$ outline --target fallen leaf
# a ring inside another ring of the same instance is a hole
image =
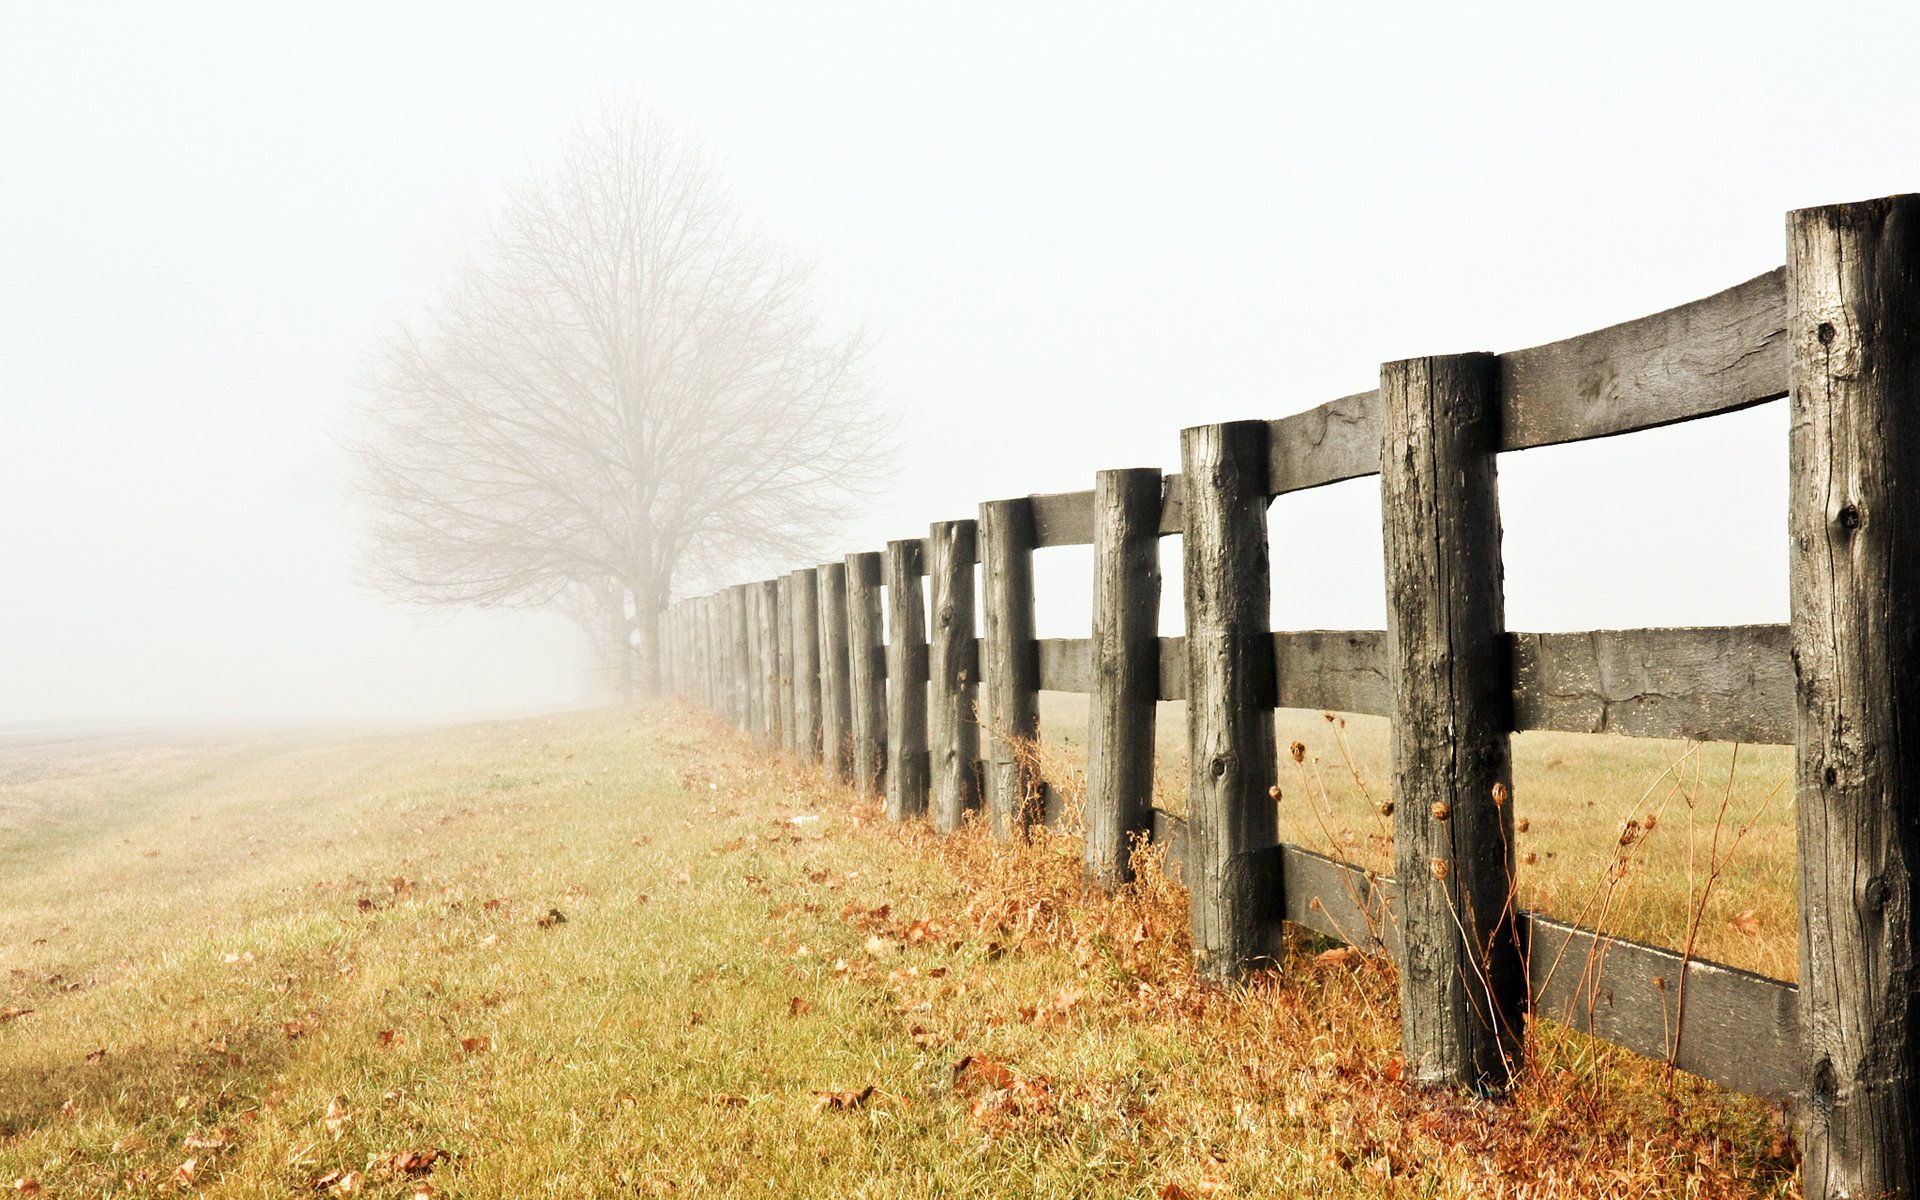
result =
[[[550,908],[546,914],[536,919],[535,924],[541,929],[549,929],[566,922],[567,918],[558,908]]]
[[[483,1035],[461,1038],[459,1043],[466,1054],[473,1054],[490,1052],[492,1048],[491,1036]]]
[[[959,1060],[951,1069],[954,1089],[961,1092],[972,1086],[979,1086],[991,1089],[1003,1089],[1012,1087],[1016,1078],[1012,1071],[996,1059],[980,1055],[968,1055]]]
[[[38,1195],[42,1190],[42,1186],[36,1179],[26,1178],[16,1178],[13,1184],[14,1191],[22,1195]]]
[[[195,1173],[198,1167],[198,1158],[190,1157],[178,1166],[173,1175],[174,1182],[180,1186],[191,1186],[194,1182]]]
[[[235,1131],[226,1127],[221,1127],[207,1133],[190,1135],[183,1140],[183,1148],[190,1151],[201,1151],[216,1152],[226,1148],[234,1141]]]
[[[803,997],[795,996],[790,999],[789,1006],[789,1015],[795,1017],[803,1015],[810,1011],[810,1004]]]
[[[324,1125],[332,1137],[337,1140],[342,1136],[346,1125],[351,1121],[352,1115],[344,1097],[337,1096],[329,1100],[324,1119]]]
[[[85,1061],[89,1063],[98,1063],[104,1060],[107,1056],[107,1051],[104,1047],[89,1053],[85,1056]]]
[[[748,1102],[746,1098],[738,1095],[727,1093],[713,1093],[703,1098],[703,1103],[717,1107],[744,1107]]]
[[[1161,1188],[1157,1194],[1159,1200],[1193,1200],[1192,1194],[1176,1183],[1170,1182]]]
[[[876,957],[880,957],[891,953],[898,948],[897,944],[877,934],[869,936],[865,944],[865,949],[868,954]]]
[[[1330,949],[1319,953],[1315,958],[1316,963],[1323,966],[1340,966],[1348,963],[1358,956],[1358,951],[1349,945]]]
[[[451,1159],[452,1155],[440,1147],[426,1150],[407,1150],[372,1157],[369,1165],[379,1170],[396,1175],[415,1175],[429,1173],[439,1162]]]
[[[283,1023],[283,1033],[289,1040],[301,1037],[307,1030],[303,1022],[296,1020],[289,1020]]]
[[[1759,935],[1761,931],[1761,924],[1755,911],[1750,909],[1742,912],[1729,919],[1729,923],[1734,929],[1745,936],[1754,937]]]
[[[389,1048],[405,1044],[405,1038],[403,1034],[391,1029],[379,1031],[376,1036],[380,1046]]]
[[[36,1010],[15,1006],[9,1006],[0,1010],[0,1023],[4,1023],[30,1015]]]

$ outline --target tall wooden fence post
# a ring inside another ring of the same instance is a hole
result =
[[[756,606],[757,588],[743,583],[731,589],[729,621],[732,644],[729,665],[730,678],[728,688],[732,697],[735,723],[741,731],[750,734],[757,733],[755,722],[759,704],[756,682],[757,660],[754,649],[757,640],[753,633],[752,613]]]
[[[1038,649],[1036,640],[1033,556],[1036,539],[1031,500],[1023,498],[982,503],[979,510],[979,533],[984,613],[981,672],[986,698],[984,721],[987,750],[986,798],[994,836],[1003,839],[1025,832],[1027,825],[1039,815],[1040,781],[1024,764],[1015,741],[1033,742],[1038,736]]]
[[[888,687],[886,796],[888,818],[898,821],[925,814],[928,802],[929,772],[927,732],[928,688],[928,655],[923,588],[925,544],[921,539],[890,541],[886,551],[887,603],[890,630],[886,656]]]
[[[1155,469],[1098,471],[1094,491],[1094,580],[1091,649],[1092,686],[1086,806],[1085,865],[1090,878],[1110,888],[1132,878],[1131,851],[1135,837],[1150,834],[1160,665],[1158,631],[1160,592],[1159,535],[1162,501],[1162,475]]]
[[[1200,975],[1218,982],[1232,981],[1276,951],[1273,916],[1280,911],[1276,806],[1268,792],[1276,780],[1269,563],[1266,516],[1268,426],[1260,420],[1187,428],[1181,438],[1184,487],[1183,575],[1187,630],[1190,780],[1186,880],[1190,893],[1193,950]]]
[[[936,522],[930,527],[927,556],[931,589],[931,626],[929,633],[928,741],[932,818],[937,831],[948,833],[960,827],[966,813],[979,805],[976,640],[974,580],[977,534],[974,520]]]
[[[790,577],[791,618],[788,639],[791,647],[792,697],[795,753],[804,764],[819,761],[821,736],[820,703],[820,652],[819,648],[818,577],[813,568],[795,570]]]
[[[748,585],[749,654],[750,658],[749,699],[753,734],[761,743],[777,745],[779,730],[777,699],[771,682],[777,673],[777,640],[772,625],[777,606],[776,592],[771,581],[761,581]]]
[[[1482,1093],[1504,1090],[1520,1064],[1526,985],[1516,934],[1509,732],[1512,724],[1512,677],[1505,631],[1496,464],[1500,425],[1497,359],[1485,353],[1397,361],[1381,367],[1383,438],[1381,489],[1388,602],[1388,673],[1393,705],[1394,840],[1405,954],[1400,970],[1401,1017],[1408,1070],[1420,1082],[1466,1085]]]
[[[771,638],[775,646],[773,679],[776,723],[779,731],[775,743],[789,755],[797,755],[799,751],[796,733],[794,679],[794,647],[792,613],[794,607],[793,588],[794,581],[791,575],[783,575],[769,582],[768,586],[776,598],[771,621]]]
[[[820,655],[822,755],[827,778],[839,784],[852,780],[850,755],[851,709],[847,575],[844,562],[822,564],[816,568],[819,592],[816,637]]]
[[[1792,631],[1799,697],[1796,782],[1801,918],[1799,992],[1805,1059],[1803,1082],[1803,1188],[1808,1197],[1920,1196],[1920,961],[1916,961],[1916,872],[1920,870],[1920,195],[1795,211],[1788,216]]]
[[[851,767],[854,786],[867,794],[882,795],[886,786],[886,755],[889,742],[888,719],[887,657],[882,600],[883,564],[880,552],[861,552],[846,556],[847,588],[847,629],[851,715]]]

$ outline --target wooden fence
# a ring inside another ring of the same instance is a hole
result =
[[[1694,303],[1545,346],[1385,363],[1378,388],[1287,417],[1185,429],[1178,475],[1143,469],[1098,472],[1091,491],[1001,500],[875,552],[676,604],[662,617],[670,683],[758,736],[885,798],[888,815],[951,829],[979,805],[1002,837],[1040,816],[1039,791],[1006,739],[1036,735],[1039,690],[1090,695],[1086,870],[1107,885],[1127,878],[1130,837],[1163,841],[1190,889],[1194,953],[1201,972],[1224,981],[1272,954],[1283,921],[1393,954],[1399,963],[1406,1061],[1415,1078],[1497,1091],[1519,1064],[1523,1018],[1537,1013],[1743,1092],[1796,1103],[1808,1195],[1920,1195],[1920,973],[1914,958],[1914,876],[1920,857],[1920,399],[1920,196],[1792,212],[1786,266]],[[1801,986],[1515,910],[1509,733],[1519,729],[1797,745]],[[1792,625],[1530,634],[1505,629],[1495,468],[1499,452],[1605,437],[1729,412],[1790,397]],[[1277,840],[1275,706],[1379,714],[1393,720],[1394,880]],[[1271,632],[1267,510],[1274,496],[1375,474],[1382,481],[1387,630]],[[1094,546],[1092,637],[1035,639],[1032,561],[1037,548]],[[1184,821],[1151,807],[1155,703],[1188,701],[1189,811]],[[1182,534],[1186,637],[1159,637],[1159,537]]]

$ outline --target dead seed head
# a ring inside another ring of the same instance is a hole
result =
[[[1641,823],[1635,819],[1630,819],[1623,823],[1619,837],[1619,845],[1624,846],[1631,845],[1640,835],[1642,831]]]
[[[1537,853],[1530,851],[1524,854],[1521,861],[1526,865],[1534,865],[1537,861]]]
[[[1447,879],[1449,872],[1449,865],[1445,860],[1433,857],[1430,861],[1430,869],[1434,879],[1443,881]]]
[[[1650,832],[1654,829],[1657,822],[1657,814],[1653,813],[1647,813],[1641,820],[1641,824],[1644,831]]]
[[[1329,723],[1334,723],[1337,719],[1335,713],[1331,711],[1323,711],[1323,719]]]
[[[1289,749],[1290,756],[1295,763],[1303,763],[1306,755],[1306,748],[1302,742],[1296,740],[1291,743]]]
[[[1269,798],[1277,802],[1281,800],[1282,796],[1282,790],[1277,784],[1269,787]]]
[[[1382,816],[1391,817],[1395,809],[1394,801],[1383,801],[1379,806],[1379,810]]]
[[[1523,816],[1515,820],[1514,825],[1516,832],[1523,833],[1527,832],[1530,826],[1529,820]]]
[[[1492,788],[1492,798],[1496,807],[1504,806],[1509,797],[1509,791],[1504,782],[1496,782]]]
[[[1434,820],[1444,822],[1450,818],[1451,808],[1447,801],[1435,802],[1431,807],[1431,813]]]

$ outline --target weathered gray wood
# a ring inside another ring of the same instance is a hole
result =
[[[1788,371],[1785,272],[1778,269],[1715,295],[1656,314],[1550,344],[1499,355],[1501,449],[1511,450],[1603,437],[1733,411],[1785,395]]]
[[[1785,626],[1744,626],[1740,627],[1619,630],[1546,634],[1513,634],[1515,728],[1768,744],[1792,743],[1795,705],[1790,630]]]
[[[928,734],[928,689],[924,682],[929,667],[923,587],[925,544],[921,538],[888,542],[885,564],[889,634],[886,650],[888,688],[886,790],[888,818],[899,821],[926,813],[929,783]]]
[[[1385,634],[1380,631],[1315,630],[1277,633],[1272,637],[1275,666],[1275,707],[1302,709],[1327,709],[1341,712],[1387,715],[1392,708]]]
[[[1303,412],[1270,421],[1268,494],[1277,495],[1378,473],[1381,448],[1381,411],[1378,391],[1370,391],[1335,399]]]
[[[1005,839],[1024,830],[1041,813],[1040,781],[1019,746],[1038,739],[1038,660],[1035,642],[1035,601],[1032,554],[1036,544],[1034,506],[1028,499],[986,502],[980,506],[979,527],[983,612],[981,671],[985,699],[984,730],[986,745],[985,799],[995,837]]]
[[[759,606],[759,593],[756,585],[742,584],[735,589],[734,636],[736,640],[733,668],[737,722],[742,731],[752,736],[758,736],[761,713],[761,691],[759,687],[759,672],[758,639],[754,618]]]
[[[1257,420],[1184,429],[1182,436],[1184,503],[1183,576],[1187,628],[1189,785],[1186,871],[1196,967],[1204,978],[1230,981],[1275,952],[1268,915],[1276,899],[1276,806],[1268,794],[1277,777],[1271,708],[1273,658],[1268,635],[1270,580],[1266,519],[1267,425]]]
[[[974,570],[976,558],[977,528],[973,520],[934,522],[927,541],[931,607],[928,656],[928,736],[930,803],[934,828],[947,833],[960,828],[966,814],[979,806],[980,792],[978,775],[979,741]]]
[[[1156,711],[1162,673],[1158,632],[1161,579],[1158,541],[1162,499],[1161,473],[1153,468],[1099,471],[1094,492],[1094,567],[1088,769],[1086,790],[1084,860],[1090,878],[1110,888],[1133,878],[1130,860],[1135,838],[1151,835]]]
[[[1920,963],[1914,905],[1920,867],[1920,194],[1799,211],[1788,216],[1788,277],[1792,366],[1790,413],[1792,634],[1799,681],[1796,784],[1800,885],[1804,1121],[1803,1184],[1806,1196],[1920,1195]]]
[[[850,758],[854,787],[875,796],[885,793],[888,729],[887,657],[882,595],[883,573],[882,555],[877,552],[859,552],[846,556],[847,614],[850,708]]]
[[[1094,539],[1094,494],[1090,490],[1070,493],[1032,495],[1027,497],[1036,547],[1049,547],[1090,544]]]
[[[772,631],[771,642],[774,647],[773,688],[774,703],[770,711],[776,724],[776,743],[789,755],[798,754],[795,695],[795,652],[792,615],[794,607],[793,580],[789,574],[769,581],[774,599],[771,614]]]
[[[1388,606],[1389,677],[1393,703],[1392,759],[1396,874],[1402,882],[1401,930],[1407,947],[1400,976],[1401,1016],[1408,1069],[1420,1082],[1461,1084],[1480,1092],[1505,1089],[1520,1063],[1526,990],[1512,906],[1511,677],[1504,620],[1495,458],[1499,443],[1497,376],[1494,356],[1481,354],[1406,360],[1380,368],[1384,442],[1381,488]]]
[[[1163,496],[1159,529],[1163,535],[1180,534],[1184,532],[1185,525],[1184,506],[1184,481],[1178,473],[1163,476]]]
[[[827,777],[838,784],[853,780],[851,754],[852,706],[850,671],[847,572],[843,561],[818,566],[819,594],[816,635],[821,657],[821,698],[822,758]]]
[[[1158,638],[1159,687],[1158,700],[1186,700],[1187,670],[1185,638],[1176,636]]]
[[[1091,639],[1040,639],[1035,643],[1040,690],[1085,694],[1091,690],[1092,670]]]
[[[1703,960],[1685,961],[1678,951],[1596,934],[1535,912],[1522,916],[1527,932],[1529,978],[1535,1013],[1563,1023],[1647,1057],[1672,1060],[1677,1067],[1741,1093],[1784,1100],[1794,1088],[1800,1056],[1797,992],[1792,984]]]
[[[790,630],[793,725],[792,739],[794,750],[801,762],[810,764],[820,762],[823,733],[819,630],[819,580],[814,568],[795,570],[790,577]]]
[[[1289,843],[1281,847],[1281,875],[1285,882],[1282,915],[1286,920],[1370,952],[1384,952],[1398,961],[1405,953],[1396,917],[1398,889],[1397,881]]]

